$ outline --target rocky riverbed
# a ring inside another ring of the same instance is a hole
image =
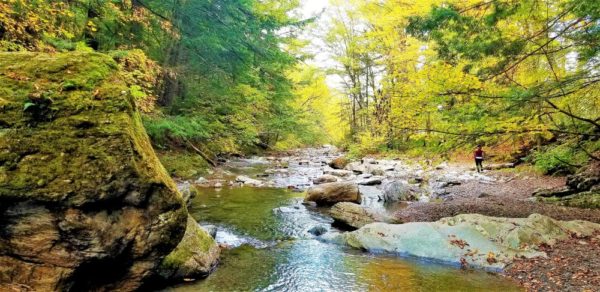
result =
[[[350,162],[332,146],[316,149],[304,149],[282,153],[274,156],[234,159],[205,178],[199,178],[196,182],[199,186],[219,188],[226,186],[278,187],[303,192],[313,186],[335,182],[356,185],[362,198],[360,204],[382,215],[391,216],[402,222],[436,221],[442,218],[467,213],[475,213],[491,216],[524,218],[536,212],[560,220],[571,220],[580,219],[600,223],[600,214],[599,210],[568,207],[554,204],[547,204],[532,195],[547,190],[561,189],[565,185],[566,177],[548,177],[526,172],[522,173],[511,169],[514,165],[507,163],[488,164],[484,173],[478,173],[472,169],[471,165],[456,163],[441,163],[433,166],[429,161],[419,161],[364,158],[359,161]]]
[[[248,241],[256,248],[275,248],[280,241],[302,239],[319,240],[320,244],[348,246],[370,251],[452,265],[465,268],[480,268],[498,271],[511,264],[515,258],[535,258],[546,254],[539,246],[551,246],[574,235],[587,238],[600,228],[598,210],[563,207],[538,202],[530,195],[541,188],[557,188],[565,183],[565,178],[550,178],[497,169],[512,168],[510,164],[489,165],[485,173],[474,172],[469,165],[443,163],[438,165],[401,160],[364,158],[359,161],[349,161],[332,146],[316,149],[303,149],[266,157],[240,158],[232,159],[206,177],[200,178],[195,182],[199,186],[214,190],[215,199],[243,190],[246,199],[254,196],[251,188],[263,193],[264,188],[284,190],[294,198],[286,204],[270,204],[270,211],[278,217],[293,217],[294,223],[264,222],[282,227],[284,232],[276,236],[275,243],[266,243],[255,236],[244,239],[249,233],[235,235],[235,226],[246,224],[231,219],[217,231],[217,240],[226,245],[242,246]],[[220,216],[207,216],[209,225],[221,220]],[[200,209],[211,209],[209,205],[201,204]],[[479,213],[479,215],[457,215],[464,213]],[[498,217],[514,217],[522,219],[507,219]],[[219,232],[226,235],[219,238]]]

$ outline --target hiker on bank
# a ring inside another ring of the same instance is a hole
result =
[[[482,163],[484,159],[484,152],[481,145],[477,145],[477,148],[475,152],[474,153],[474,157],[476,165],[477,171],[479,172],[483,172],[483,168]]]

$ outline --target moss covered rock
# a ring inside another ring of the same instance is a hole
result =
[[[183,238],[177,247],[165,258],[160,266],[159,273],[161,277],[168,281],[179,281],[185,279],[192,279],[203,278],[207,276],[215,269],[218,263],[220,252],[220,248],[210,234],[199,226],[195,219],[188,215],[187,227]]]
[[[564,206],[595,209],[600,208],[600,161],[591,161],[589,164],[580,169],[578,173],[567,177],[567,181],[565,186],[559,189],[541,190],[534,194],[540,201]]]
[[[583,208],[600,209],[600,189],[595,189],[590,191],[582,192],[562,197],[555,197],[557,196],[547,198],[541,197],[540,198],[543,202],[552,203],[563,206]]]
[[[41,54],[37,53],[0,53],[0,283],[24,285],[40,291],[61,290],[118,290],[125,291],[137,289],[181,239],[186,225],[187,211],[174,183],[159,162],[151,146],[130,93],[113,59],[105,55],[94,53]]]

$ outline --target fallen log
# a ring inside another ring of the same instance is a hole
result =
[[[189,148],[190,148],[200,155],[200,156],[208,162],[211,166],[216,167],[217,165],[218,164],[202,151],[191,143],[189,140],[185,140],[185,141]]]

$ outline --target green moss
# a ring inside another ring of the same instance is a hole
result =
[[[196,179],[200,176],[205,174],[210,167],[208,163],[200,156],[191,152],[181,151],[158,151],[157,153],[161,162],[171,176],[183,179]]]
[[[23,46],[19,44],[12,42],[4,40],[0,40],[0,52],[12,52],[27,51],[27,49]]]
[[[74,241],[58,240],[56,254],[61,255],[82,247],[85,254],[57,261],[72,261],[73,274],[85,273],[82,263],[95,263],[124,257],[132,259],[120,264],[118,273],[111,276],[149,275],[151,267],[157,265],[181,240],[188,215],[185,205],[174,183],[156,156],[143,126],[140,115],[117,66],[111,57],[96,53],[73,52],[55,54],[33,53],[0,53],[0,162],[0,205],[12,207],[22,201],[35,206],[42,206],[53,213],[51,227],[73,231]],[[122,251],[112,248],[113,241],[133,248]],[[18,213],[7,226],[19,225]],[[66,209],[79,215],[76,219],[64,214]],[[33,260],[45,263],[45,258],[37,258],[33,255]],[[16,264],[14,272],[22,266]],[[102,251],[88,253],[84,250]]]
[[[134,180],[145,180],[139,193],[146,194],[157,191],[155,186],[166,195],[160,199],[165,202],[165,209],[175,202],[182,203],[181,199],[172,198],[179,195],[173,182],[156,157],[128,89],[114,60],[107,55],[85,52],[49,54],[20,52],[16,53],[0,53],[0,127],[5,138],[0,140],[0,197],[21,200],[32,198],[42,201],[52,202],[68,200],[70,204],[78,205],[93,200],[107,200],[119,196],[125,196],[128,191],[124,186],[132,184]],[[43,119],[24,109],[24,105],[40,96],[48,96],[52,113]]]
[[[202,261],[200,269],[204,269],[203,273],[208,273],[216,263],[219,253],[219,248],[216,243],[216,242],[206,231],[199,227],[197,222],[190,216],[188,216],[186,230],[183,238],[174,250],[165,258],[161,264],[161,273],[169,278],[179,270],[184,270],[186,269],[185,265],[193,258],[197,261]]]
[[[563,206],[596,209],[600,209],[600,191],[587,191],[564,197],[555,197],[541,198],[544,202],[549,203],[557,204]]]

